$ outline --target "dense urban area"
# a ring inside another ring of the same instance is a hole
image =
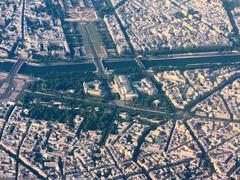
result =
[[[1,0],[0,6],[0,179],[125,179],[129,180],[186,179],[240,179],[240,24],[240,2],[235,0],[63,0]]]

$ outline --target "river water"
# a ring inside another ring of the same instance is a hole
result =
[[[240,56],[231,56],[229,57],[219,57],[197,58],[185,58],[181,59],[165,60],[142,60],[143,63],[146,67],[147,68],[159,66],[180,66],[192,64],[210,64],[223,63],[221,64],[237,62],[240,63]],[[23,65],[19,72],[20,73],[28,75],[33,75],[37,76],[38,74],[54,72],[79,72],[96,71],[96,69],[93,63],[89,63],[85,64],[69,64],[65,65],[45,66],[33,66],[26,64]],[[104,62],[104,66],[109,70],[111,69],[132,68],[138,68],[138,64],[134,61],[125,61],[123,62]],[[10,71],[12,66],[13,66],[13,63],[9,62],[0,62],[0,71],[8,72]]]

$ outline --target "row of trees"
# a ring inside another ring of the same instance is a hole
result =
[[[25,108],[27,108],[30,110],[29,117],[40,120],[48,120],[46,121],[65,123],[69,125],[72,129],[75,126],[74,121],[74,117],[77,115],[84,117],[84,121],[81,127],[83,131],[90,130],[99,130],[106,131],[113,119],[114,110],[110,107],[107,107],[103,105],[94,103],[84,103],[77,101],[60,98],[50,97],[42,95],[38,95],[33,93],[24,93],[19,99]],[[52,101],[61,102],[66,108],[60,109],[58,105],[52,105]]]
[[[65,92],[68,90],[74,90],[75,92],[71,94],[72,96],[76,97],[83,97],[83,82],[86,81],[91,81],[95,80],[96,76],[96,75],[90,72],[86,73],[76,72],[61,72],[57,73],[52,73],[42,74],[41,77],[42,80],[33,82],[28,85],[28,89],[32,91],[51,92],[49,93],[57,94],[60,92]]]

